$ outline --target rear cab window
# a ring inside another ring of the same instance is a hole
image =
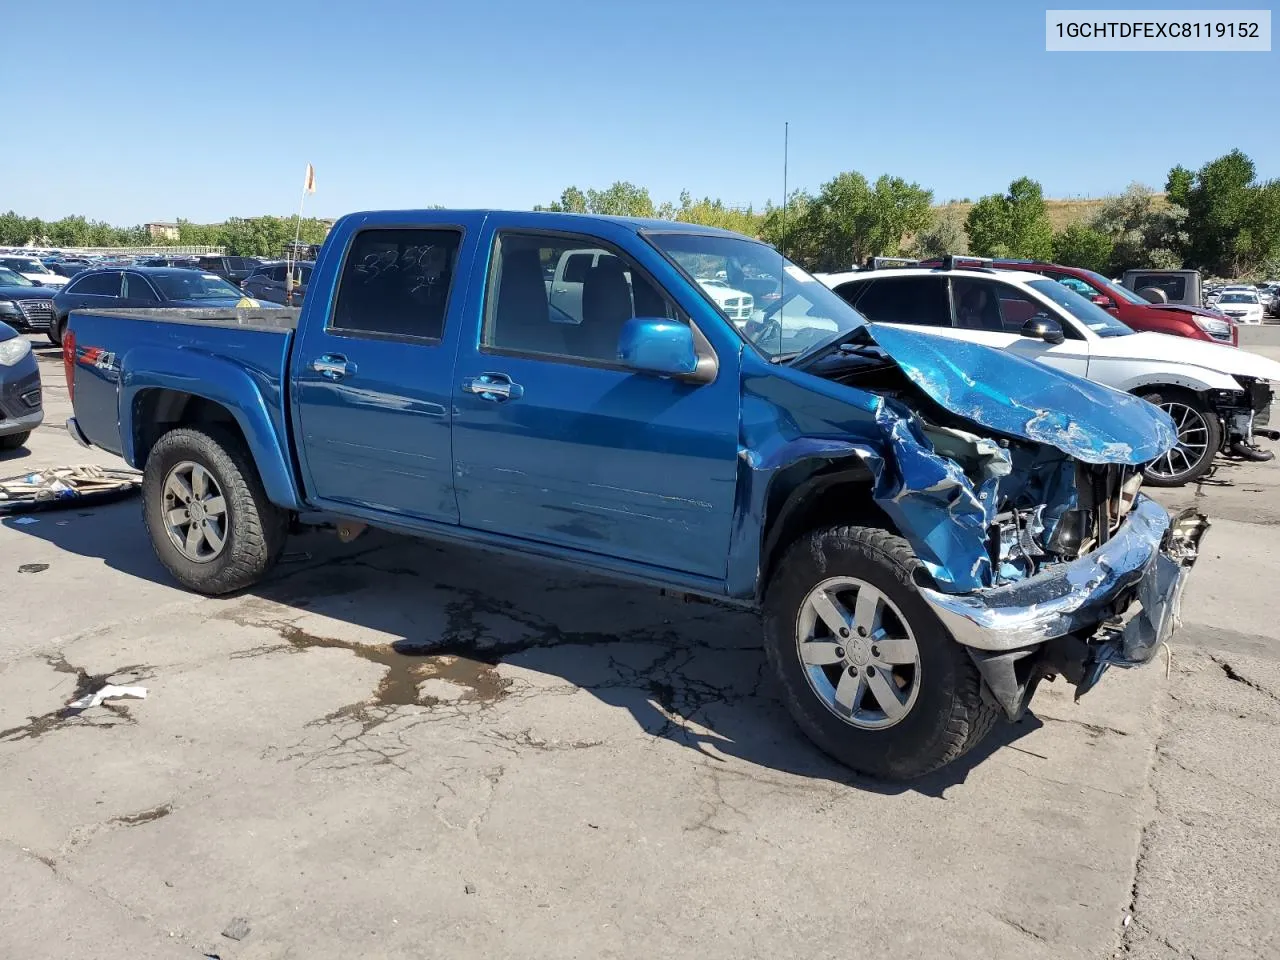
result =
[[[328,330],[334,334],[405,339],[438,343],[443,335],[449,300],[462,233],[456,228],[382,228],[363,230],[354,237],[344,265]],[[311,267],[302,267],[302,284],[310,279]]]

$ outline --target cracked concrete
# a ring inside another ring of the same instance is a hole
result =
[[[858,914],[857,952],[907,958],[1243,957],[1280,955],[1274,909],[1280,670],[1267,596],[1280,570],[1280,551],[1242,517],[1279,503],[1280,472],[1266,466],[1223,468],[1216,487],[1174,493],[1204,502],[1220,518],[1188,594],[1169,681],[1162,665],[1111,675],[1077,705],[1063,684],[1045,685],[1028,717],[946,772],[902,788],[862,781],[828,760],[798,734],[774,697],[753,615],[482,554],[372,534],[348,546],[315,534],[289,546],[303,558],[248,595],[209,601],[175,590],[153,560],[133,503],[0,528],[0,584],[23,602],[0,610],[0,955],[36,960],[82,956],[269,958],[428,957],[825,957],[850,953],[849,911]],[[146,677],[148,700],[66,716],[64,705],[96,684]],[[86,460],[61,433],[42,428],[21,468]],[[60,369],[48,354],[50,422],[61,422]],[[220,936],[231,918],[245,918],[251,931],[239,942]],[[17,569],[47,563],[39,577]]]

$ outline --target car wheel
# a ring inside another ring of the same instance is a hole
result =
[[[1222,442],[1222,426],[1219,418],[1198,395],[1189,391],[1174,389],[1163,389],[1142,394],[1143,398],[1164,410],[1172,418],[1178,440],[1171,449],[1145,466],[1143,472],[1145,482],[1151,486],[1164,487],[1177,487],[1198,479],[1209,471]]]
[[[59,346],[62,344],[65,321],[55,317],[46,333],[49,340],[55,345]]]
[[[211,426],[173,429],[159,439],[146,460],[142,489],[144,521],[158,558],[176,579],[191,590],[208,595],[226,594],[249,586],[263,579],[282,552],[287,534],[288,514],[268,501],[250,454],[238,436],[227,430]]]
[[[32,433],[29,431],[0,437],[0,451],[12,451],[21,448],[29,438]]]
[[[778,565],[766,592],[764,607],[765,649],[788,709],[805,734],[825,752],[855,770],[876,777],[898,780],[918,777],[952,761],[981,741],[994,723],[998,711],[983,701],[979,670],[920,595],[913,578],[921,565],[905,540],[881,529],[845,526],[814,531],[793,544]]]

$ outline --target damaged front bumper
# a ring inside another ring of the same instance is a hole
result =
[[[1049,641],[1072,637],[1070,663],[1054,664],[1076,682],[1080,692],[1089,689],[1108,665],[1131,666],[1149,661],[1179,625],[1181,594],[1209,521],[1191,509],[1171,518],[1158,503],[1140,494],[1123,525],[1107,543],[1086,555],[1017,582],[962,594],[948,594],[924,587],[920,592],[957,641],[971,650],[996,698],[1011,716],[1018,713],[1036,682],[1030,662]],[[1062,661],[1064,645],[1058,644],[1054,659]]]

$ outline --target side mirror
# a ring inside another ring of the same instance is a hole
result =
[[[664,318],[638,317],[628,320],[620,333],[617,350],[618,361],[639,372],[669,377],[689,376],[697,372],[698,360],[692,330],[688,325]]]
[[[1038,313],[1025,322],[1020,331],[1021,336],[1038,339],[1052,345],[1060,344],[1065,341],[1065,335],[1060,322],[1046,314]]]
[[[1116,305],[1114,300],[1108,296],[1100,294],[1096,294],[1091,297],[1091,301],[1096,305],[1104,309],[1114,309]]]

